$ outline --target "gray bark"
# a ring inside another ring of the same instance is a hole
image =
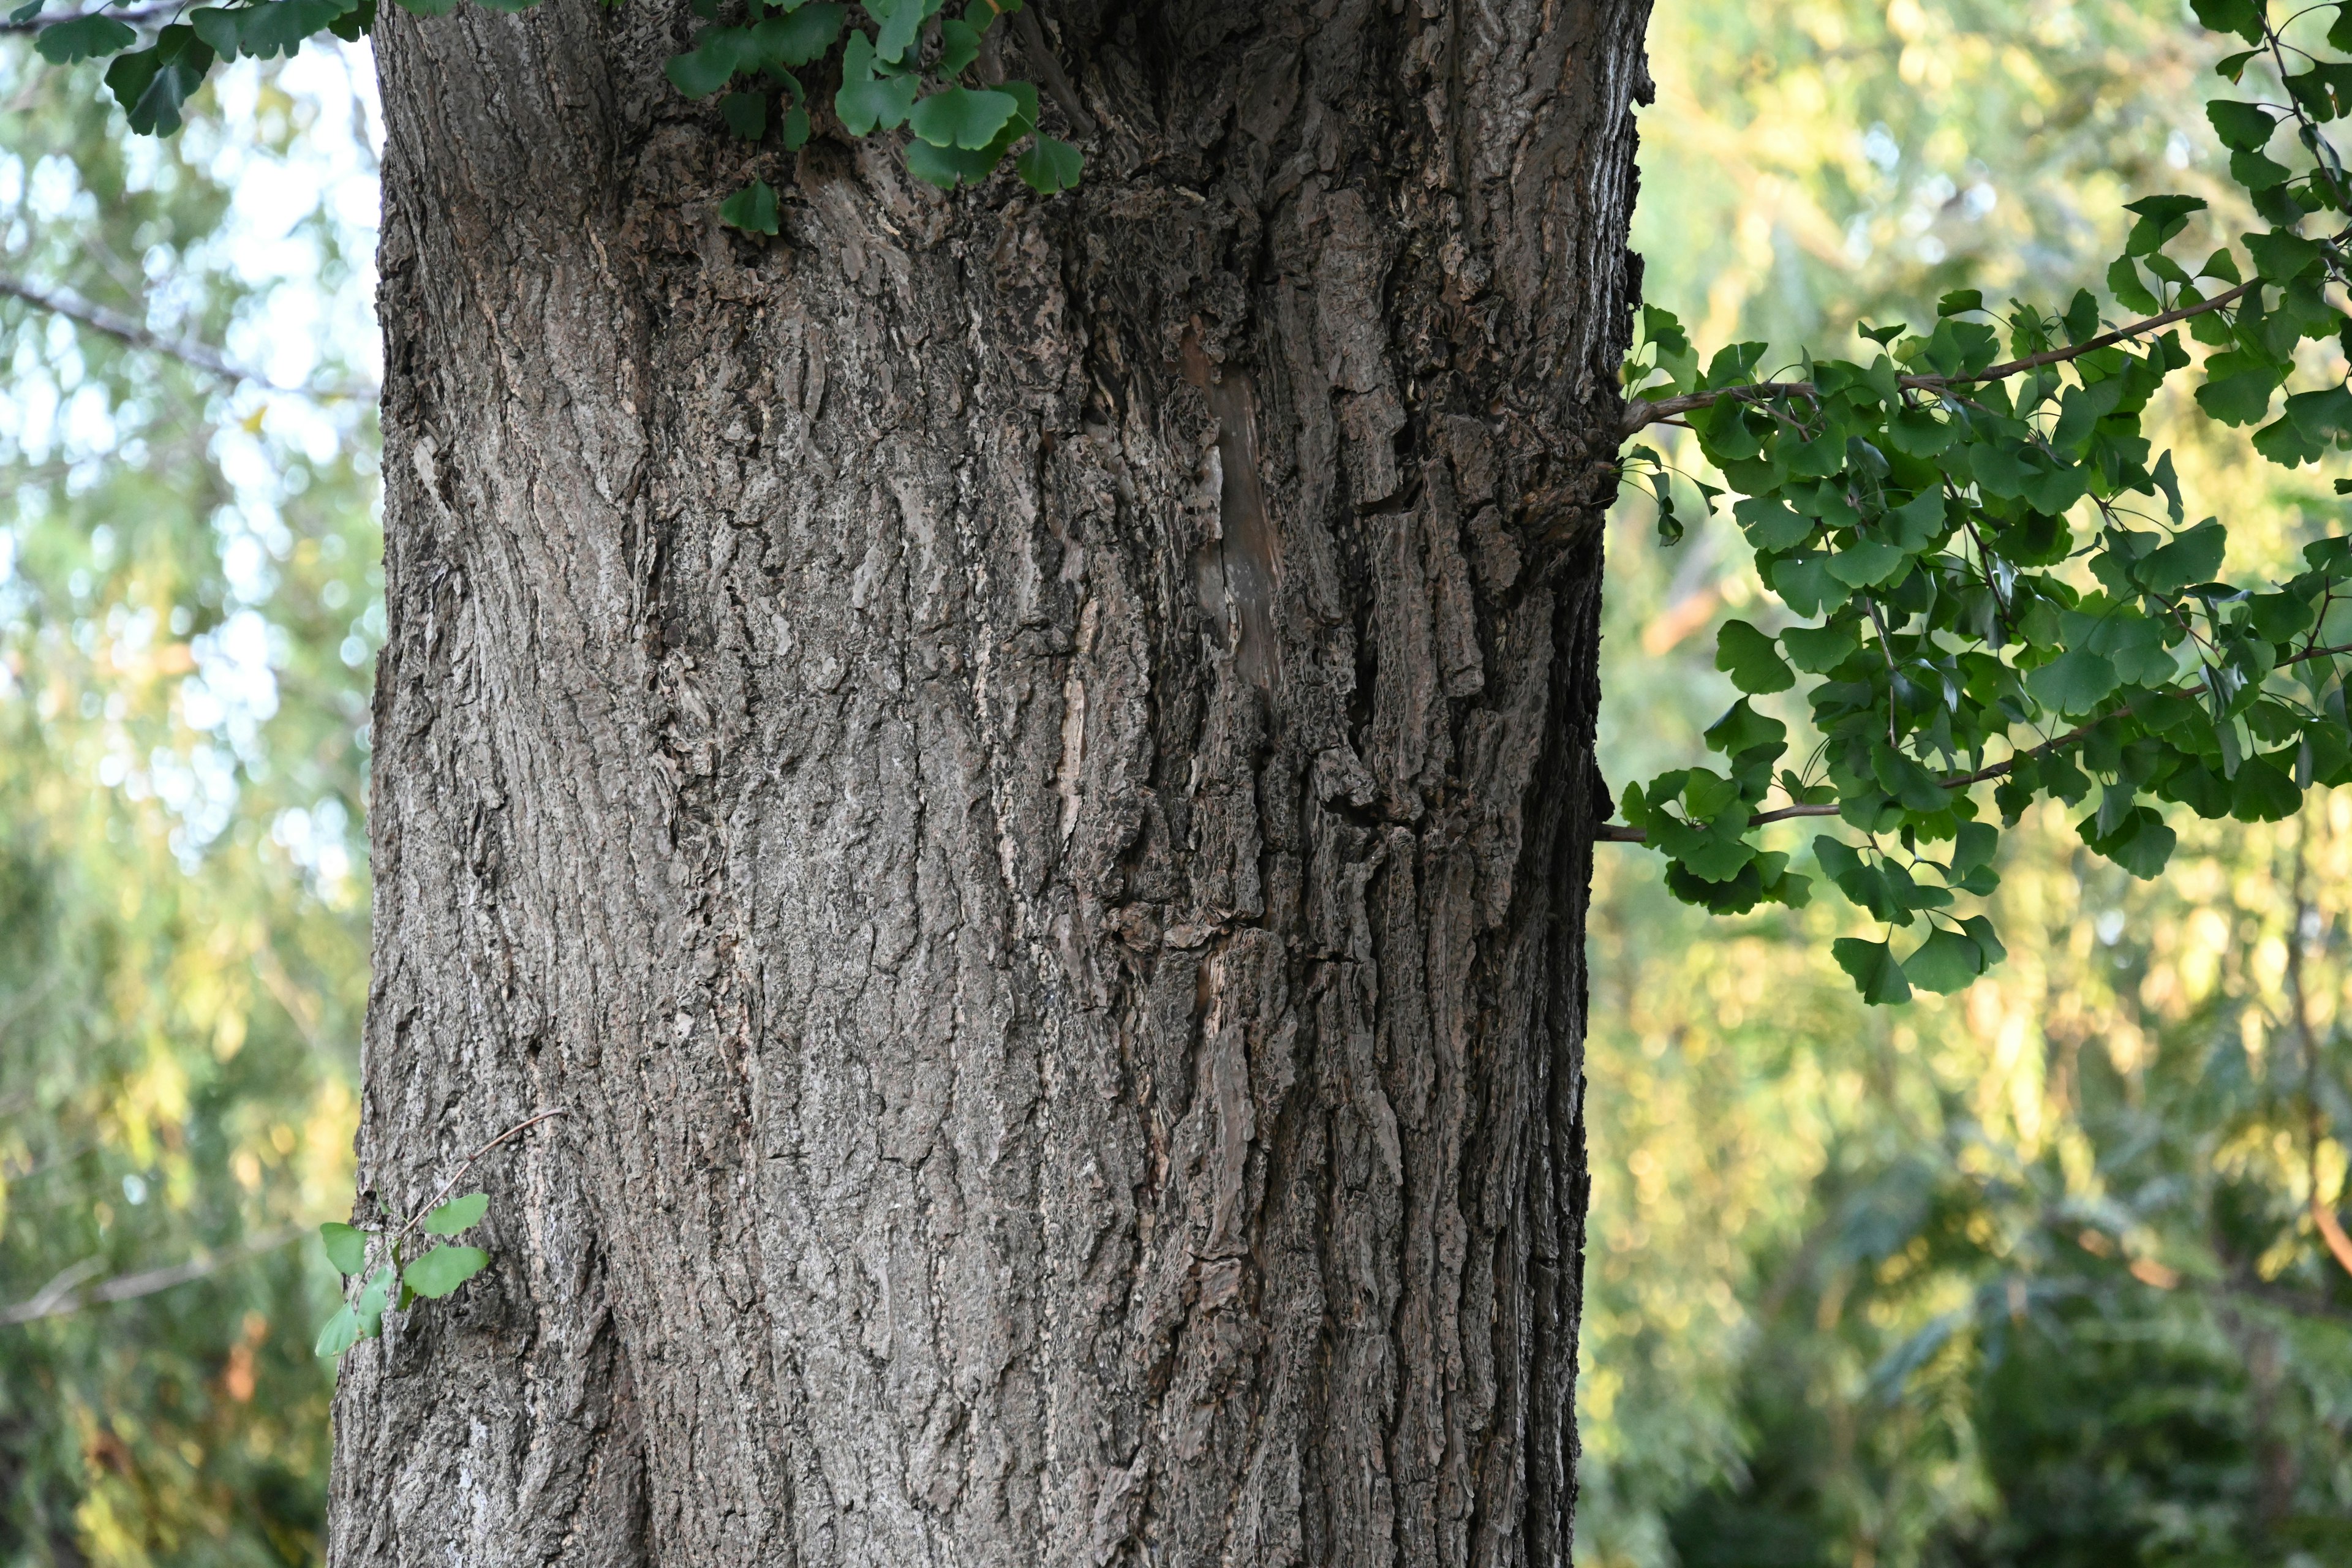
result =
[[[1080,191],[1041,202],[1010,180],[945,198],[826,125],[798,157],[733,142],[659,75],[692,25],[681,6],[556,0],[521,16],[380,15],[389,126],[383,260],[388,610],[374,719],[375,963],[359,1151],[363,1210],[412,1207],[480,1140],[542,1108],[569,1110],[485,1163],[492,1267],[452,1300],[394,1314],[340,1374],[331,1561],[341,1564],[1566,1564],[1574,1482],[1573,1381],[1583,1206],[1581,940],[1591,826],[1609,809],[1591,766],[1601,554],[1633,265],[1624,248],[1644,0],[1063,0],[1043,30],[1097,130]],[[782,192],[784,235],[766,243],[717,226],[714,204],[755,171]]]

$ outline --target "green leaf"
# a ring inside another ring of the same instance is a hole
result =
[[[131,130],[141,134],[172,135],[182,127],[181,106],[198,90],[215,57],[215,51],[184,23],[163,27],[149,48],[117,56],[104,79],[124,109]]]
[[[2050,664],[2033,671],[2026,679],[2028,689],[2046,707],[2067,716],[2088,714],[2117,688],[2118,675],[2109,659],[2084,647],[2070,647]]]
[[[419,16],[432,17],[443,16],[454,13],[459,0],[397,0],[403,8]]]
[[[875,55],[882,61],[894,65],[900,63],[915,41],[919,26],[929,12],[923,0],[864,0],[864,9],[879,26],[879,33],[874,43]]]
[[[730,91],[720,100],[719,107],[722,117],[732,132],[741,140],[757,142],[765,132],[767,115],[766,93],[756,91]]]
[[[839,4],[809,4],[782,16],[770,17],[750,29],[751,51],[761,63],[777,69],[787,69],[811,64],[828,52],[840,33],[846,16],[846,6]]]
[[[1707,748],[1735,758],[1760,747],[1781,745],[1785,741],[1788,728],[1781,721],[1756,713],[1745,697],[1735,702],[1703,735]]]
[[[2191,0],[2191,7],[2199,21],[2211,31],[2235,34],[2249,43],[2259,45],[2263,40],[2262,26],[2263,7],[2261,0]]]
[[[2150,593],[2168,598],[2190,584],[2210,581],[2219,571],[2226,552],[2227,530],[2214,519],[2208,519],[2149,554],[2136,566],[2134,576]]]
[[[740,69],[758,65],[757,56],[748,30],[738,27],[709,27],[702,30],[692,51],[669,57],[665,65],[665,73],[684,96],[697,100],[709,96],[727,85]]]
[[[1733,504],[1734,517],[1757,549],[1778,552],[1792,549],[1810,538],[1815,526],[1814,520],[1796,512],[1783,498],[1747,498]]]
[[[2223,145],[2235,151],[2253,153],[2264,148],[2275,132],[2277,121],[2264,108],[2254,104],[2215,99],[2205,106],[2208,118]]]
[[[2294,815],[2302,804],[2302,795],[2288,773],[2266,757],[2247,758],[2231,781],[2232,799],[2231,816],[2243,822],[2281,821]]]
[[[235,58],[241,46],[239,28],[240,12],[215,7],[205,7],[186,12],[185,20],[200,39],[224,58]]]
[[[487,1266],[489,1255],[477,1247],[445,1245],[406,1265],[402,1281],[419,1297],[433,1299],[445,1298]]]
[[[373,1339],[380,1334],[382,1316],[389,1301],[394,1276],[392,1267],[388,1264],[378,1270],[362,1291],[353,1310],[357,1320],[359,1337]]]
[[[1832,943],[1832,957],[1853,981],[1866,1003],[1874,1005],[1899,1004],[1909,1000],[1913,991],[1901,965],[1895,959],[1889,943],[1842,937]]]
[[[295,56],[304,39],[325,31],[349,8],[340,0],[270,0],[267,3],[247,6],[236,13],[240,52],[246,57],[262,58]]]
[[[1827,556],[1825,566],[1830,575],[1852,589],[1875,585],[1894,576],[1905,564],[1908,558],[1897,545],[1860,538],[1853,543]]]
[[[1737,689],[1756,695],[1784,690],[1794,685],[1794,676],[1778,652],[1773,639],[1744,620],[1727,621],[1719,632],[1716,668],[1729,674]]]
[[[1826,566],[1830,557],[1823,553],[1785,558],[1769,567],[1770,586],[1796,613],[1811,617],[1823,615],[1846,603],[1851,590],[1834,578]]]
[[[358,1318],[352,1307],[347,1303],[340,1308],[322,1327],[315,1345],[315,1355],[323,1358],[338,1357],[355,1343],[361,1336]]]
[[[755,178],[749,186],[722,200],[719,207],[719,216],[723,224],[746,232],[774,235],[780,230],[776,192],[762,180]]]
[[[1078,148],[1053,137],[1039,134],[1032,146],[1016,159],[1016,172],[1032,189],[1045,195],[1075,187],[1079,182],[1083,161]]]
[[[1973,311],[1980,311],[1985,309],[1981,291],[1974,288],[1948,292],[1939,299],[1937,308],[1938,317],[1948,317]]]
[[[908,125],[918,137],[938,148],[985,149],[1015,113],[1018,102],[1009,94],[999,91],[955,87],[923,99],[912,109]]]
[[[2197,402],[2210,416],[2227,425],[2242,426],[2259,421],[2267,414],[2272,396],[2283,378],[2281,372],[2266,366],[2234,369],[2226,374],[2211,375],[2195,393]],[[2217,355],[2208,367],[2221,360],[2238,361],[2238,355]]]
[[[372,34],[375,17],[377,0],[360,0],[360,4],[345,9],[326,29],[331,36],[347,42],[355,42]]]
[[[835,98],[835,113],[851,134],[862,137],[877,130],[893,130],[906,122],[919,86],[914,77],[879,78],[855,81],[845,67],[845,80]],[[855,51],[864,34],[853,34],[850,53]]]
[[[937,146],[919,139],[908,143],[904,157],[908,173],[943,189],[952,189],[961,184],[978,184],[986,179],[997,165],[1002,154],[991,150],[972,150]]]
[[[1828,674],[1860,647],[1857,626],[1850,622],[1819,627],[1792,626],[1780,633],[1780,642],[1795,668],[1809,674]]]
[[[323,1247],[329,1259],[345,1276],[358,1274],[365,1265],[366,1234],[349,1225],[336,1222],[329,1222],[319,1226]]]
[[[982,41],[982,31],[964,22],[950,19],[941,22],[941,52],[935,69],[943,77],[952,79],[970,67],[977,58]]]
[[[2105,278],[2109,289],[2123,306],[2144,315],[2156,313],[2161,306],[2158,298],[2143,282],[2136,267],[2128,257],[2119,258],[2110,265]]]
[[[116,53],[137,41],[136,30],[119,21],[100,15],[87,15],[45,27],[37,35],[34,46],[42,58],[55,64],[66,64]]]
[[[488,1199],[486,1194],[475,1193],[449,1200],[432,1210],[423,1220],[421,1227],[425,1234],[444,1237],[454,1237],[479,1222],[488,1209]]]
[[[2268,282],[2283,285],[2320,266],[2325,253],[2316,243],[2281,228],[2267,233],[2245,235],[2242,237],[2255,265],[2257,273]]]
[[[1974,940],[1958,930],[1937,929],[1902,963],[1903,973],[1911,984],[1936,994],[1950,994],[1965,987],[1984,973],[1985,957]]]
[[[2138,218],[2126,240],[2126,256],[2136,257],[2151,255],[2184,229],[2190,214],[2205,209],[2208,204],[2201,198],[2177,195],[2165,195],[2145,197],[2125,205],[2125,210]]]
[[[2177,846],[2177,836],[2155,810],[2138,805],[2116,831],[2091,846],[2137,879],[2152,879],[2161,873]]]

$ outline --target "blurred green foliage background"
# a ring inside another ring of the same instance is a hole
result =
[[[0,1561],[11,1564],[310,1563],[319,1554],[329,1375],[309,1352],[333,1278],[297,1232],[348,1204],[358,1021],[367,988],[362,813],[371,658],[382,635],[373,415],[360,391],[372,373],[373,109],[365,53],[320,50],[230,72],[176,142],[127,142],[88,71],[39,71],[16,37],[0,41],[0,275],[216,347],[257,375],[233,382],[0,292]],[[2087,854],[2057,815],[2013,837],[1998,911],[2011,961],[1965,994],[1865,1010],[1827,951],[1856,921],[1842,903],[1714,923],[1668,899],[1643,851],[1602,846],[1591,928],[1593,1205],[1583,1367],[1580,1560],[1591,1568],[1998,1568],[2352,1563],[2352,1275],[2330,1257],[2311,1202],[2342,1203],[2352,1119],[2352,795],[2268,828],[2180,821],[2184,846],[2161,884],[2137,884]],[[2147,0],[1665,0],[1655,20],[1638,237],[1650,299],[1683,315],[1704,351],[1740,337],[1849,353],[1854,319],[1925,321],[1936,294],[1964,283],[2057,301],[2100,279],[2130,196],[2165,189],[2225,197],[2201,108],[2212,49],[2178,5]],[[1712,664],[1715,626],[1761,608],[1736,529],[1710,525],[1664,551],[1633,501],[1612,531],[1602,764],[1620,782],[1685,762],[1734,692]],[[2192,445],[2178,455],[2192,500],[2231,513],[2251,577],[2347,519],[2327,484]]]
[[[1802,911],[1717,922],[1670,900],[1646,855],[1601,846],[1591,931],[1594,1026],[1588,1058],[1594,1180],[1583,1358],[1581,1557],[1594,1568],[2328,1564],[2352,1563],[2352,1277],[2326,1248],[2310,1201],[2343,1202],[2352,1005],[2352,795],[2319,794],[2297,820],[2258,828],[2181,819],[2182,848],[2158,883],[2137,883],[2085,851],[2060,806],[2007,837],[1996,918],[2011,959],[1967,992],[1895,1010],[1864,1008],[1828,948],[1867,922],[1834,895]],[[1737,339],[1852,355],[1855,321],[1928,322],[1938,293],[1965,284],[2061,308],[2121,247],[2124,200],[2163,190],[2207,196],[2209,243],[2258,226],[2233,206],[2202,109],[2219,47],[2177,0],[2009,5],[1959,0],[1690,0],[1659,6],[1636,232],[1650,300],[1682,314],[1703,354]],[[1737,695],[1713,666],[1715,628],[1728,615],[1771,616],[1728,520],[1660,549],[1648,504],[1627,501],[1611,531],[1601,764],[1619,782],[1697,758],[1699,733]],[[2229,513],[2235,579],[2252,581],[2347,520],[2326,474],[2284,475],[2176,417],[2168,429],[2193,511]]]
[[[349,1205],[358,1022],[367,989],[362,802],[372,653],[382,629],[372,402],[283,395],[257,380],[237,384],[0,295],[0,1563],[254,1564],[316,1562],[324,1495],[328,1378],[309,1350],[333,1279],[300,1231]],[[215,89],[236,100],[170,142],[128,138],[89,70],[46,70],[20,37],[0,44],[0,278],[124,314],[167,340],[205,342],[283,384],[366,380],[373,209],[365,60],[320,54],[233,75]]]

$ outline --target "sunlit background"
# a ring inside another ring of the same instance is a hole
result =
[[[365,50],[329,47],[228,71],[173,143],[129,139],[90,71],[41,68],[21,35],[0,40],[0,1560],[14,1565],[313,1563],[325,1494],[328,1375],[309,1352],[333,1277],[297,1233],[347,1204],[366,952],[363,802],[371,660],[383,633],[373,395],[375,106]],[[1867,1011],[1827,954],[1853,913],[1832,897],[1801,913],[1711,922],[1667,899],[1643,851],[1603,845],[1591,931],[1593,1209],[1584,1348],[1580,1556],[1590,1568],[2045,1568],[2352,1563],[2352,1279],[2328,1257],[2310,1206],[2345,1197],[2352,794],[2268,827],[2196,822],[2162,884],[2138,884],[2086,854],[2058,807],[2010,837],[1999,904],[2011,962],[1963,994]],[[2184,189],[2218,202],[2209,243],[2235,231],[2201,107],[2211,51],[2176,1],[1666,0],[1655,23],[1638,234],[1651,300],[1682,314],[1696,341],[1853,353],[1853,321],[1926,320],[1928,300],[1962,281],[2058,302],[2102,278],[2133,195]],[[1618,784],[1687,760],[1734,691],[1711,665],[1720,619],[1764,616],[1737,529],[1707,526],[1661,550],[1647,506],[1627,503],[1612,530],[1602,764]],[[2326,479],[2247,463],[2181,424],[2178,459],[2194,504],[2228,511],[2250,576],[2348,521]],[[162,348],[76,323],[74,311],[125,317]]]

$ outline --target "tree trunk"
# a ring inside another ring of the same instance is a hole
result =
[[[1566,1564],[1574,1484],[1573,1385],[1583,1207],[1581,942],[1592,826],[1609,808],[1591,765],[1601,551],[1633,265],[1625,249],[1644,0],[1063,0],[1001,45],[1009,73],[1068,76],[1046,121],[1096,121],[1081,189],[1039,201],[1009,178],[945,198],[826,125],[797,158],[733,142],[660,74],[693,24],[683,6],[558,0],[522,16],[379,14],[390,136],[383,247],[388,610],[374,723],[375,962],[359,1150],[362,1210],[408,1212],[482,1139],[543,1108],[566,1110],[483,1163],[491,1267],[455,1298],[392,1315],[340,1374],[331,1560],[336,1565]],[[781,239],[719,228],[714,204],[756,171],[782,194]]]

